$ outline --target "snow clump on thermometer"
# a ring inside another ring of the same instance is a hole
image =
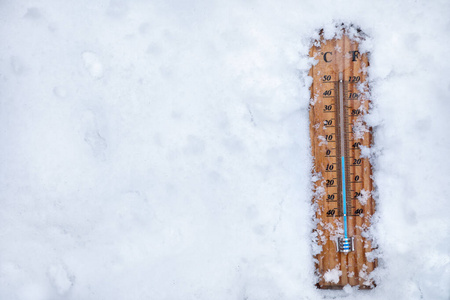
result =
[[[360,192],[360,196],[357,197],[357,198],[361,205],[365,205],[370,197],[371,197],[371,192],[369,191],[364,190],[366,189],[362,189]]]
[[[329,270],[324,274],[324,280],[327,282],[335,283],[336,285],[339,281],[341,275],[342,277],[342,270],[341,272],[339,264],[336,268]]]

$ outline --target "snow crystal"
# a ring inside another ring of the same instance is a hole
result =
[[[367,265],[364,264],[360,270],[359,272],[359,276],[363,281],[363,285],[370,286],[372,285],[372,283],[370,279],[371,278],[369,274],[367,272]]]
[[[342,277],[342,270],[341,272],[338,265],[335,269],[332,269],[325,272],[324,276],[324,280],[327,282],[333,283],[337,284],[339,282],[340,278],[341,275]]]
[[[347,294],[352,294],[355,290],[355,288],[354,288],[348,284],[343,287],[343,291]]]
[[[361,189],[360,194],[357,198],[361,205],[366,205],[366,204],[368,200],[371,196],[371,192],[369,191],[364,190],[366,189]]]
[[[353,127],[353,131],[354,139],[364,139],[364,137],[365,133],[369,132],[369,130],[367,126],[363,121],[361,117],[354,122]]]
[[[372,152],[372,148],[371,148],[363,145],[359,145],[360,151],[361,149],[360,156],[362,158],[371,158]]]

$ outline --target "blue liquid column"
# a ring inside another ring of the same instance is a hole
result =
[[[342,194],[343,204],[342,202],[343,207],[343,211],[344,235],[344,240],[345,242],[348,238],[347,219],[347,214],[346,195],[346,189],[345,170],[345,158],[343,155],[341,158],[342,179]]]

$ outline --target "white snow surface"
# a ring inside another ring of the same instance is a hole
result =
[[[0,299],[318,299],[450,299],[449,130],[450,98],[450,1],[323,1],[206,1],[160,0],[150,1],[100,0],[30,1],[0,1]],[[379,268],[373,273],[378,286],[369,292],[347,287],[342,291],[317,291],[312,254],[311,160],[308,123],[310,44],[318,29],[325,28],[327,35],[333,35],[336,22],[359,25],[369,37],[361,46],[371,53],[370,80],[373,106],[366,120],[374,131],[374,146],[367,152],[373,161],[377,212],[371,232],[376,240]]]

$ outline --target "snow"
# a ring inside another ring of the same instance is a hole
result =
[[[362,204],[360,205],[364,205],[366,204],[368,199],[370,198],[371,194],[371,192],[369,191],[364,190],[366,189],[362,189],[360,193],[361,193],[361,195],[357,197],[357,200]]]
[[[342,271],[339,270],[339,266],[337,266],[337,267],[331,270],[329,270],[324,274],[324,278],[326,282],[339,283],[340,277],[342,275]]]
[[[0,2],[0,299],[319,299],[331,297],[350,299],[450,299],[450,223],[447,210],[450,191],[448,123],[450,83],[447,76],[450,21],[450,3],[446,1],[254,1],[146,1],[100,0],[34,1],[21,0]],[[311,41],[321,27],[332,37],[336,21],[359,25],[369,37],[361,46],[371,53],[370,80],[373,107],[366,120],[374,129],[374,146],[363,152],[373,160],[377,213],[371,233],[376,238],[379,267],[374,274],[378,286],[372,291],[359,291],[347,286],[342,292],[316,290],[312,253],[321,249],[313,249],[311,190],[308,111],[310,78],[306,75],[312,62],[307,56]]]

